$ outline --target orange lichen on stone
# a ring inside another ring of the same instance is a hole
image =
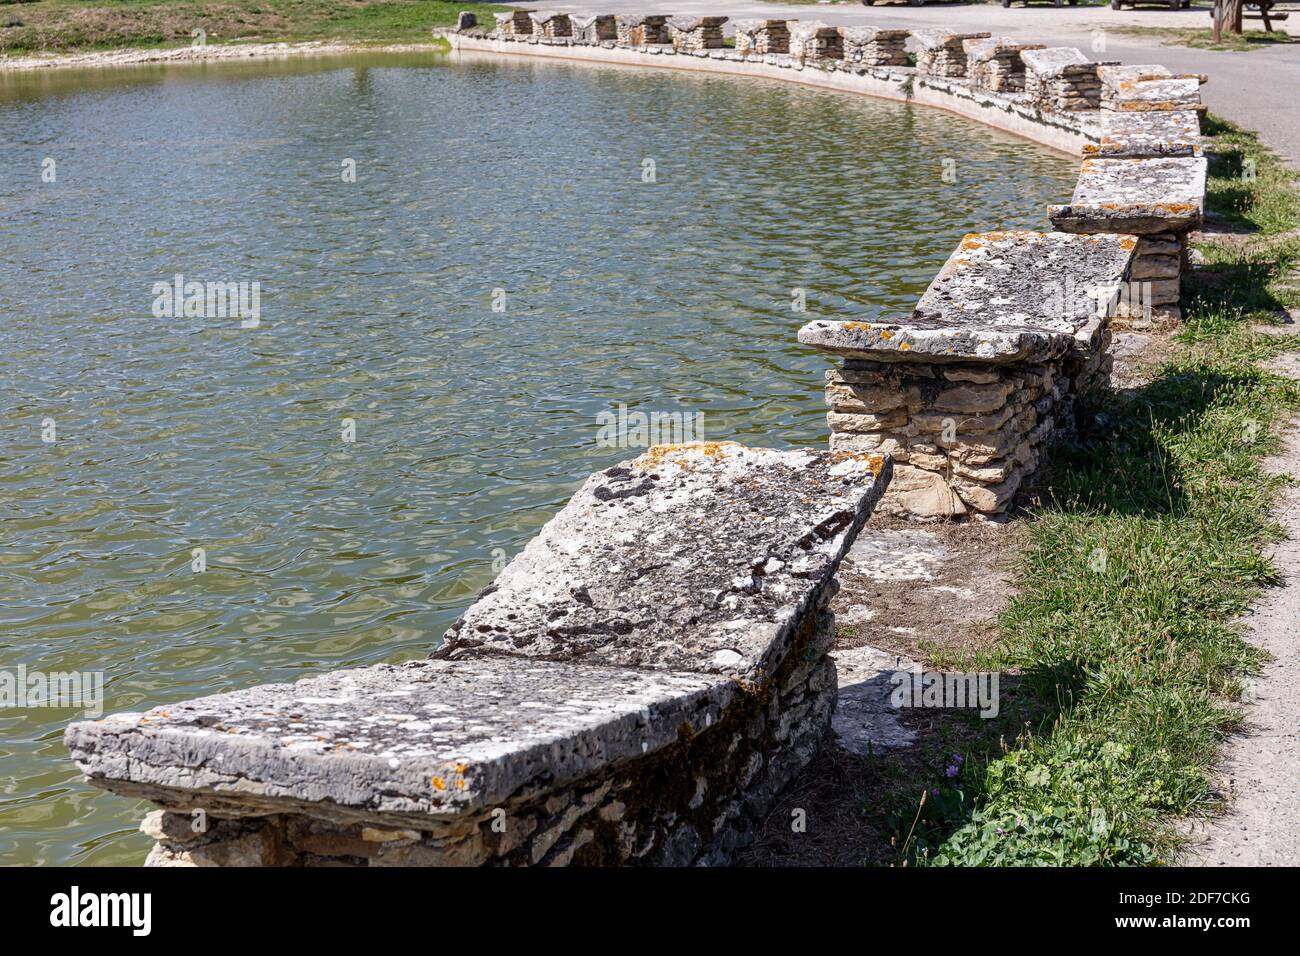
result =
[[[731,449],[743,449],[739,443],[728,441],[719,442],[697,442],[655,445],[648,449],[634,461],[635,465],[644,468],[653,468],[671,460],[680,465],[685,465],[688,457],[691,453],[698,453],[706,457],[715,459],[725,457]]]
[[[848,461],[858,461],[865,462],[875,478],[879,477],[884,467],[885,456],[881,454],[858,452],[837,451],[831,453],[831,460],[835,462]]]

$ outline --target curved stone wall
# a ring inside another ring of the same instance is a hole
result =
[[[774,20],[741,21],[734,49],[723,46],[721,18],[585,16],[513,11],[486,34],[465,13],[451,41],[456,48],[771,76],[942,107],[1086,157],[1071,201],[1048,211],[1055,231],[966,235],[905,322],[809,322],[798,338],[843,360],[826,375],[832,450],[778,452],[721,443],[658,448],[594,475],[452,627],[430,660],[345,671],[70,725],[64,739],[90,784],[157,804],[141,828],[158,842],[147,861],[152,865],[720,864],[748,841],[782,789],[826,740],[836,699],[833,598],[838,564],[875,507],[926,517],[1000,515],[1080,408],[1108,380],[1110,321],[1174,319],[1187,233],[1201,222],[1206,167],[1199,145],[1199,77],[1173,77],[1160,68],[1091,63],[1076,49],[1046,49],[980,34],[917,32],[917,67],[906,66],[905,32]]]
[[[885,30],[778,19],[736,21],[734,47],[722,46],[720,17],[705,21],[662,17],[619,17],[616,39],[601,39],[579,27],[560,40],[538,26],[556,14],[498,14],[496,29],[481,32],[468,22],[449,35],[453,49],[642,65],[768,77],[938,107],[1085,158],[1070,202],[1048,209],[1051,232],[968,235],[904,322],[812,322],[799,332],[800,341],[843,360],[826,378],[832,449],[889,454],[896,463],[894,483],[881,507],[908,517],[1000,517],[1039,465],[1054,436],[1074,428],[1076,415],[1109,380],[1111,320],[1140,324],[1177,322],[1187,236],[1203,217],[1206,164],[1200,145],[1200,76],[1174,76],[1164,67],[1094,62],[1075,48],[1049,48],[983,33]],[[916,48],[916,66],[906,66],[908,41]]]

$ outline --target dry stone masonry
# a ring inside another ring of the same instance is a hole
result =
[[[1049,208],[1049,217],[1057,229],[1086,234],[1123,232],[1141,237],[1131,283],[1122,301],[1121,314],[1137,325],[1174,323],[1181,319],[1181,275],[1187,264],[1187,236],[1203,222],[1207,164],[1200,146],[1200,76],[1173,77],[1161,66],[1104,66],[1099,69],[1103,85],[1101,137],[1096,145],[1084,148],[1086,157],[1070,204]]]
[[[617,41],[617,30],[616,19],[615,15],[571,15],[570,19],[573,30],[573,39],[575,43],[596,45],[607,41],[611,47]]]
[[[965,40],[963,45],[967,55],[967,76],[972,86],[993,92],[1003,93],[1024,92],[1026,83],[1026,69],[1022,56],[1025,51],[1043,49],[1041,44],[1021,44],[1009,38],[998,38]]]
[[[649,16],[616,16],[616,37],[618,46],[636,47],[671,44],[666,16],[653,15]]]
[[[728,17],[673,17],[668,20],[668,28],[674,50],[685,53],[724,48],[724,41],[722,28]]]
[[[789,54],[791,38],[789,24],[799,22],[775,19],[745,19],[735,21],[736,39],[736,53],[742,57],[750,55]]]
[[[274,684],[69,726],[65,741],[92,784],[157,804],[142,828],[157,841],[151,865],[721,864],[751,838],[779,792],[829,735],[836,694],[832,600],[837,566],[889,481],[890,462],[878,456],[822,451],[773,451],[725,443],[661,447],[592,476],[456,623],[431,659],[343,671],[288,684]],[[191,826],[199,810],[207,826]]]
[[[567,38],[572,36],[572,29],[569,15],[547,11],[549,12],[531,12],[530,16],[532,23],[532,33],[537,36],[553,39],[560,38]]]
[[[867,26],[839,27],[843,59],[849,66],[876,67],[906,67],[909,61],[905,45],[910,31],[879,29]]]
[[[966,77],[968,64],[964,42],[991,38],[991,34],[987,32],[969,33],[957,33],[941,30],[923,30],[912,33],[919,46],[917,54],[917,68],[922,75],[934,78],[956,79]]]
[[[533,22],[530,10],[516,10],[510,12],[494,14],[497,29],[502,35],[515,36],[531,36],[533,32]]]
[[[1101,82],[1098,75],[1100,64],[1091,62],[1083,53],[1075,48],[1044,48],[1023,51],[1021,57],[1026,67],[1025,93],[1034,104],[1047,111],[1066,112],[1099,109],[1101,100]]]
[[[819,60],[843,60],[843,40],[837,28],[818,21],[805,23],[795,23],[790,32],[790,53],[800,64],[810,64]]]
[[[845,364],[826,375],[832,450],[887,454],[896,462],[894,479],[881,507],[891,512],[918,517],[993,516],[1003,513],[1026,477],[1034,471],[1050,437],[1072,429],[1076,409],[1108,382],[1109,369],[1107,320],[1129,274],[1137,240],[1127,236],[1075,236],[1062,233],[1001,232],[967,235],[929,287],[909,319],[895,322],[813,321],[800,330],[799,340],[842,358]]]
[[[1133,283],[1175,319],[1188,233],[1202,222],[1206,169],[1199,133],[1201,77],[1175,77],[1163,68],[1092,63],[1076,49],[1038,49],[982,34],[920,31],[918,67],[905,66],[904,33],[772,20],[738,21],[734,50],[716,45],[723,18],[568,16],[517,11],[497,15],[490,33],[463,14],[450,38],[457,49],[746,72],[770,78],[798,68],[801,82],[938,106],[1086,156],[1071,200],[1048,211],[1055,232],[991,232],[966,236],[907,318],[810,322],[798,339],[841,360],[825,377],[831,449],[778,452],[725,443],[664,446],[594,475],[454,625],[428,660],[350,670],[73,724],[64,736],[71,755],[93,785],[156,804],[141,828],[156,841],[152,865],[721,864],[750,839],[782,789],[828,737],[836,696],[832,600],[838,564],[874,507],[919,517],[995,517],[1005,512],[1059,435],[1109,377],[1110,320],[1131,302]]]

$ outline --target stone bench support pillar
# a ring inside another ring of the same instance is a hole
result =
[[[826,393],[832,450],[887,453],[896,461],[894,479],[881,506],[885,511],[911,517],[993,517],[1004,513],[1022,484],[1036,469],[1052,436],[1072,429],[1077,406],[1107,384],[1110,369],[1108,320],[1128,274],[1138,240],[1130,236],[1073,236],[1061,233],[1002,232],[967,235],[923,296],[910,319],[896,322],[811,322],[799,332],[800,341],[841,357],[844,365],[828,371]]]

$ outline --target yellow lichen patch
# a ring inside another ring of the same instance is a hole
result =
[[[853,461],[865,462],[875,478],[879,477],[884,465],[885,456],[881,454],[839,451],[830,453],[830,460],[834,462]]]
[[[1122,249],[1126,251],[1133,251],[1136,247],[1139,239],[1135,236],[1124,235],[1120,237],[1119,243]]]
[[[446,788],[446,784],[443,778],[438,776],[433,776],[431,779],[431,783],[434,789],[440,791],[444,791]]]
[[[693,455],[716,459],[722,458],[735,450],[743,450],[744,446],[736,442],[724,441],[722,442],[697,442],[673,444],[664,444],[653,446],[636,459],[632,464],[643,469],[652,469],[667,462],[685,466]]]
[[[899,344],[898,347],[900,351],[905,351],[910,350],[910,343],[904,341]]]

